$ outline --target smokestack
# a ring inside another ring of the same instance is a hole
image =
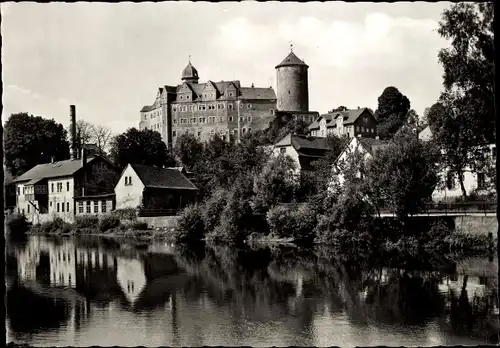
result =
[[[70,116],[71,140],[71,159],[73,160],[77,159],[77,155],[76,136],[76,112],[75,105],[70,105]]]
[[[55,158],[53,155],[51,158],[51,163],[54,163],[55,162]]]
[[[87,161],[87,156],[85,148],[82,145],[81,154],[81,159],[82,167],[84,167],[86,165]]]

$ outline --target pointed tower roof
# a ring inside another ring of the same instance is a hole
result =
[[[280,67],[287,66],[304,66],[308,68],[308,65],[306,64],[293,53],[293,51],[291,51],[287,57],[278,65],[275,67],[276,69]]]
[[[182,73],[182,80],[198,80],[198,72],[196,68],[192,65],[190,59],[189,62],[187,66],[184,69]]]

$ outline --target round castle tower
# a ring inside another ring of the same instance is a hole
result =
[[[275,67],[277,74],[277,107],[278,111],[309,112],[308,97],[308,66],[293,53],[292,49],[290,53],[279,65]]]

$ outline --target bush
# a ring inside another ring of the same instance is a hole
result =
[[[486,235],[479,235],[467,233],[454,233],[445,237],[444,241],[446,245],[450,251],[488,251],[490,248],[493,241]]]
[[[135,222],[130,226],[135,230],[147,230],[148,228],[148,224],[145,222]]]
[[[8,231],[12,234],[23,234],[27,232],[29,227],[29,223],[24,215],[18,215],[16,214],[11,216],[7,219],[7,223]]]
[[[440,221],[431,226],[431,227],[427,233],[422,233],[420,239],[422,244],[425,249],[429,249],[438,250],[446,247],[446,243],[445,241],[447,237],[451,235],[453,231],[444,223]]]
[[[42,223],[41,228],[44,232],[48,233],[52,233],[60,231],[62,231],[64,227],[68,225],[68,224],[64,222],[61,218],[57,217],[52,220],[53,221]]]
[[[120,221],[124,220],[128,220],[135,221],[137,218],[137,209],[133,208],[128,208],[124,209],[118,209],[111,212],[111,215],[116,216]]]
[[[220,218],[223,211],[227,203],[227,192],[223,189],[217,189],[213,194],[205,203],[203,206],[203,218],[204,224],[206,231],[210,232],[214,230],[216,226],[220,223]]]
[[[99,224],[99,220],[97,216],[89,215],[87,215],[82,216],[77,216],[75,219],[75,223],[78,228],[97,228]]]
[[[104,232],[110,229],[118,227],[120,225],[120,221],[117,216],[111,215],[107,215],[103,217],[102,217],[100,221],[99,222],[99,229],[103,232]]]
[[[175,234],[175,238],[177,242],[182,243],[190,241],[195,241],[203,239],[205,231],[205,228],[203,220],[203,214],[202,207],[197,204],[186,207],[181,213],[179,219],[179,226]]]
[[[297,241],[306,242],[311,242],[314,238],[314,229],[316,225],[316,213],[307,205],[303,205],[299,209],[294,211],[282,206],[276,206],[270,209],[266,215],[266,219],[268,223],[271,233],[279,237],[285,238],[292,237]]]

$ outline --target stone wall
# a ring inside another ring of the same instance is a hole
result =
[[[137,217],[137,221],[139,222],[143,222],[148,224],[148,227],[155,228],[176,228],[178,225],[178,216],[161,216],[159,217]]]
[[[495,238],[498,230],[498,221],[496,216],[458,216],[454,218],[455,224],[455,228],[457,231],[474,234],[487,235],[492,232]]]
[[[308,72],[306,66],[282,66],[277,69],[277,93],[278,103],[277,108],[281,111],[290,111],[305,112],[309,111],[308,96]]]

